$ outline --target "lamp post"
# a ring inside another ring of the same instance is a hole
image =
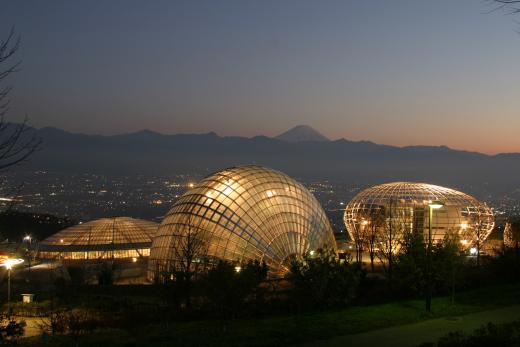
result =
[[[429,223],[428,236],[427,259],[427,277],[426,300],[426,310],[431,313],[432,289],[433,285],[432,272],[432,228],[433,210],[442,208],[445,205],[441,202],[437,201],[433,201],[428,204],[429,208]]]
[[[6,259],[1,265],[5,267],[7,269],[8,275],[8,284],[7,295],[8,313],[8,317],[12,316],[11,315],[11,307],[10,303],[11,293],[11,269],[16,265],[23,263],[25,261],[22,259]]]

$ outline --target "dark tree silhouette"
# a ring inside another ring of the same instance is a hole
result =
[[[365,247],[368,251],[370,259],[371,272],[374,272],[374,262],[378,249],[380,248],[378,242],[381,237],[381,230],[385,224],[385,220],[384,211],[380,208],[376,208],[368,211],[365,219],[367,222],[365,229],[364,238]]]
[[[187,222],[188,227],[186,233],[179,238],[174,249],[174,261],[171,271],[175,277],[175,281],[181,289],[185,299],[187,307],[191,307],[191,299],[194,280],[203,272],[205,271],[207,266],[208,244],[208,236],[206,231],[196,226],[192,217],[190,216]]]
[[[7,78],[12,74],[18,71],[21,61],[13,61],[15,55],[20,45],[20,37],[15,34],[13,27],[8,34],[6,39],[0,42],[0,172],[25,160],[35,152],[40,146],[41,140],[35,137],[31,132],[32,128],[28,126],[28,121],[27,117],[20,123],[17,124],[6,121],[6,116],[10,109],[10,102],[9,95],[12,89],[11,85],[5,85]]]

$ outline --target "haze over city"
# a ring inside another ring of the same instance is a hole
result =
[[[390,145],[440,145],[492,154],[502,152],[520,152],[518,82],[519,26],[508,10],[484,0],[440,1],[410,1],[330,1],[325,5],[310,1],[258,2],[226,1],[212,7],[210,1],[192,2],[153,1],[68,2],[5,1],[0,12],[0,31],[5,32],[14,24],[23,42],[19,53],[24,68],[9,81],[16,87],[12,94],[12,118],[27,114],[36,127],[51,126],[88,134],[119,134],[148,129],[168,134],[215,132],[223,136],[276,135],[297,124],[309,124],[331,139],[367,140]]]

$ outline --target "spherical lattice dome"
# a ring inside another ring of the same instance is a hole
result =
[[[396,182],[374,186],[359,193],[347,205],[344,215],[344,221],[350,237],[354,240],[361,238],[366,230],[378,229],[380,236],[392,227],[396,242],[400,242],[405,232],[416,232],[428,234],[429,226],[429,206],[434,200],[444,204],[441,208],[435,209],[432,215],[432,237],[434,241],[440,241],[448,234],[455,234],[459,236],[463,245],[470,246],[478,239],[484,241],[493,229],[494,223],[493,212],[487,205],[464,193],[448,188],[429,184],[405,182]]]
[[[121,258],[129,258],[143,256],[148,256],[153,237],[157,230],[159,224],[143,220],[124,217],[115,217],[111,218],[104,218],[80,224],[65,229],[55,234],[40,242],[39,247],[39,258],[86,259]]]
[[[219,259],[241,263],[253,260],[265,261],[272,272],[284,272],[291,258],[300,256],[309,250],[336,247],[332,229],[324,211],[313,195],[302,185],[283,173],[259,166],[241,166],[223,170],[204,179],[193,188],[179,198],[164,218],[153,241],[149,263],[149,277],[155,278],[162,273],[170,271],[184,261],[187,249],[193,249],[196,254],[194,262],[214,263]]]

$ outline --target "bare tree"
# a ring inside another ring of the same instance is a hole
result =
[[[365,242],[365,231],[367,220],[362,220],[354,229],[354,231],[352,235],[354,243],[356,254],[356,262],[361,263],[362,261],[363,249]]]
[[[477,220],[474,224],[473,232],[476,240],[475,239],[476,257],[476,263],[477,267],[480,267],[480,260],[482,244],[485,239],[487,236],[486,224],[485,224],[480,215],[480,211],[479,210],[479,215]]]
[[[377,242],[379,250],[376,254],[381,263],[390,283],[392,282],[393,267],[395,254],[399,251],[406,229],[406,222],[404,213],[396,201],[390,201],[389,204],[381,213],[383,217],[381,232],[379,233]]]
[[[384,214],[383,209],[378,207],[373,209],[368,210],[363,218],[366,222],[365,230],[363,234],[364,240],[363,240],[365,249],[367,249],[370,257],[371,270],[374,271],[374,262],[378,249],[380,249],[380,245],[378,245],[378,242],[381,238],[381,232],[385,225],[385,218]]]
[[[35,152],[40,146],[41,140],[35,137],[31,132],[32,128],[28,124],[27,116],[21,123],[16,124],[7,121],[6,116],[10,109],[10,102],[9,95],[12,90],[12,86],[8,85],[0,87],[0,172],[25,160]],[[5,40],[0,42],[0,83],[3,84],[10,75],[18,71],[21,61],[13,61],[15,54],[20,46],[20,37],[15,34],[13,27]]]
[[[182,237],[177,238],[177,242],[174,246],[174,259],[172,271],[175,277],[175,281],[182,286],[187,308],[191,306],[191,299],[193,283],[194,279],[204,270],[207,265],[207,257],[209,244],[207,238],[207,231],[194,225],[194,219],[190,216],[187,222],[186,228],[184,229]]]

